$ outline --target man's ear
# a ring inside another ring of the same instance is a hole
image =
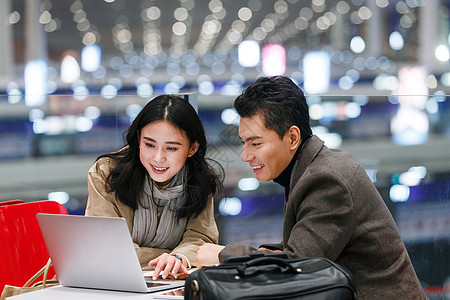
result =
[[[199,147],[199,143],[197,141],[192,144],[190,149],[188,153],[188,157],[192,157],[197,151]]]
[[[288,130],[288,132],[287,132],[290,144],[290,150],[294,150],[294,151],[298,148],[302,141],[301,137],[301,133],[299,128],[297,126],[293,125]]]

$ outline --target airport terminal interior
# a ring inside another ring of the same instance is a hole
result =
[[[221,245],[237,240],[255,246],[265,242],[280,242],[282,238],[284,189],[273,182],[258,182],[249,166],[241,160],[242,148],[237,132],[239,119],[232,106],[237,95],[260,76],[287,75],[305,91],[313,130],[329,147],[347,150],[360,162],[379,191],[395,220],[419,278],[432,300],[450,296],[450,2],[442,0],[114,0],[0,0],[0,201],[21,199],[27,202],[49,199],[62,203],[71,214],[84,214],[87,198],[87,172],[99,155],[120,149],[124,144],[124,132],[144,105],[160,94],[179,94],[196,109],[205,127],[208,141],[208,156],[221,164],[225,170],[225,192],[215,198],[215,216],[219,228]]]

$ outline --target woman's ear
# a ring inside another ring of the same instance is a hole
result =
[[[197,141],[192,144],[190,149],[188,153],[188,157],[192,157],[197,151],[199,147],[199,143]]]
[[[290,127],[288,131],[288,135],[290,144],[290,150],[295,150],[298,148],[302,141],[301,138],[301,134],[300,129],[296,126],[294,125]]]

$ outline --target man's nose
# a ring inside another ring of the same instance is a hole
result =
[[[241,159],[242,161],[247,162],[251,161],[254,157],[254,156],[244,145],[242,154]]]

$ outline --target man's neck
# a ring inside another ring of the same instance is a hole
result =
[[[272,180],[287,189],[291,188],[290,187],[290,181],[292,170],[300,152],[301,146],[302,145],[300,145],[293,156],[289,164],[281,174],[277,177]]]

